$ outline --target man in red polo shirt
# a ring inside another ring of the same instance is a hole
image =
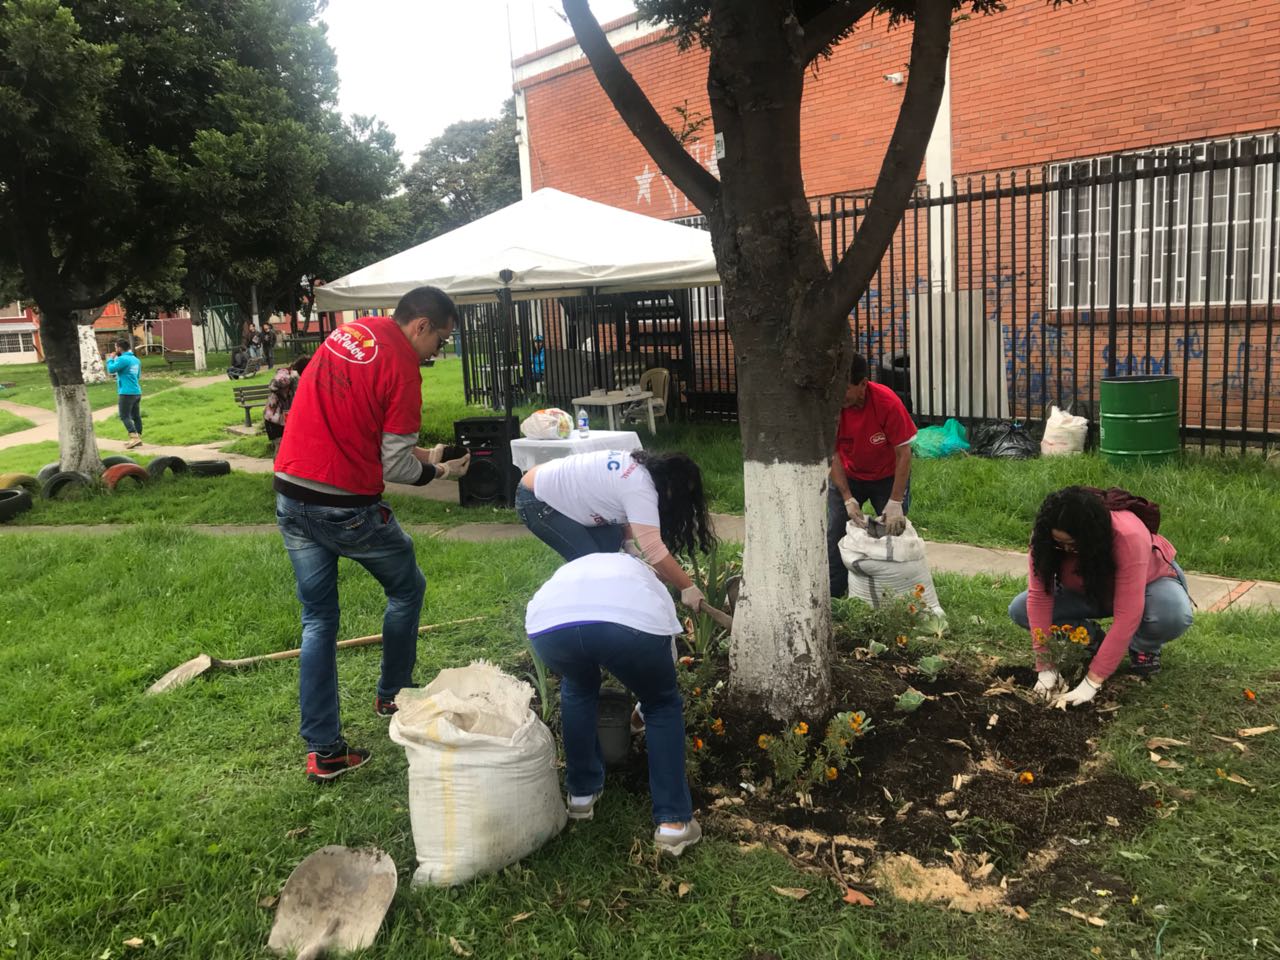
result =
[[[832,458],[828,491],[828,550],[831,596],[845,596],[848,591],[848,573],[840,556],[838,544],[845,534],[847,520],[866,526],[863,504],[869,500],[875,513],[881,516],[890,535],[898,535],[904,530],[910,495],[911,441],[916,437],[916,428],[901,400],[887,386],[867,381],[868,365],[863,355],[855,354],[851,363],[849,381],[839,419],[835,453]]]
[[[395,694],[411,684],[425,579],[417,564],[413,543],[381,498],[385,482],[419,485],[464,476],[470,457],[443,462],[444,445],[428,450],[417,446],[421,421],[421,363],[439,353],[456,325],[456,306],[442,290],[424,285],[403,295],[392,317],[366,317],[341,325],[323,341],[300,378],[275,464],[276,516],[294,570],[303,614],[300,671],[301,734],[307,745],[309,779],[328,781],[368,761],[370,751],[351,748],[341,734],[335,650],[339,623],[338,558],[352,558],[375,576],[386,592],[381,672],[374,700],[374,712],[385,719],[395,713]]]

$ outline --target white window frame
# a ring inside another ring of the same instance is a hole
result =
[[[0,331],[0,354],[18,354],[35,353],[34,333],[24,331],[20,332]]]
[[[1276,153],[1280,148],[1280,134],[1269,134],[1186,144],[1054,164],[1048,167],[1048,305],[1053,310],[1098,310],[1110,307],[1111,183],[1057,186],[1080,177],[1107,177],[1119,162],[1122,171],[1160,170],[1172,162],[1174,172],[1122,181],[1119,185],[1117,308],[1199,305],[1266,303],[1270,296],[1280,300],[1280,257],[1271,275],[1271,221],[1280,202],[1280,180],[1271,161],[1225,169],[1177,172],[1178,164],[1208,160],[1211,150],[1218,161]],[[1230,227],[1233,263],[1231,290],[1228,298],[1226,262],[1228,192],[1234,201]],[[1249,262],[1250,240],[1253,246],[1253,263]],[[1188,299],[1188,276],[1193,284]]]

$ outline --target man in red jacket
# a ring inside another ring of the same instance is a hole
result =
[[[868,380],[868,363],[862,355],[855,354],[851,363],[849,381],[838,424],[836,447],[831,463],[828,493],[828,525],[827,538],[831,595],[843,597],[848,593],[848,574],[837,547],[850,520],[866,527],[863,503],[869,500],[876,514],[882,516],[888,533],[895,536],[904,530],[910,497],[911,441],[916,437],[916,428],[900,398],[888,387]]]
[[[437,355],[456,324],[456,306],[442,290],[424,285],[403,295],[392,317],[364,317],[336,328],[322,343],[299,380],[275,466],[277,520],[294,569],[302,612],[300,671],[301,734],[307,745],[309,779],[328,781],[368,761],[370,751],[350,748],[340,730],[336,648],[339,620],[338,559],[345,556],[359,563],[377,579],[386,592],[381,673],[374,701],[376,715],[387,718],[395,712],[394,696],[413,681],[419,617],[426,581],[417,563],[413,544],[381,497],[386,481],[416,485],[465,475],[470,457],[442,463],[443,444],[429,450],[417,446],[421,421],[421,363]]]

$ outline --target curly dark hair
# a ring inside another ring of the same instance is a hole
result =
[[[1093,491],[1081,486],[1070,486],[1049,494],[1041,504],[1034,523],[1030,547],[1032,567],[1041,583],[1050,591],[1055,588],[1061,563],[1065,555],[1051,535],[1055,529],[1068,534],[1075,541],[1078,566],[1088,598],[1101,609],[1109,608],[1112,601],[1110,594],[1114,580],[1115,568],[1112,525],[1110,511]]]
[[[637,450],[632,453],[632,460],[648,471],[657,491],[661,536],[671,553],[692,555],[697,549],[709,553],[716,545],[716,537],[711,533],[700,468],[690,457],[680,452],[654,453]]]

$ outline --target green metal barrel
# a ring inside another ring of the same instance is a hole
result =
[[[1179,450],[1179,379],[1174,376],[1118,376],[1102,378],[1100,386],[1100,449],[1107,461],[1115,465],[1158,464],[1171,461]]]

